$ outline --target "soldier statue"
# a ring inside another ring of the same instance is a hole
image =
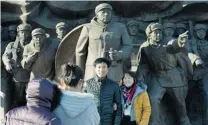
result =
[[[44,78],[53,79],[54,75],[55,61],[56,48],[57,50],[55,43],[54,45],[51,38],[46,38],[46,34],[45,30],[40,28],[37,28],[33,30],[31,34],[32,34],[32,38],[31,42],[27,45],[25,47],[23,54],[23,58],[22,62],[21,62],[24,69],[32,70],[31,71],[30,76],[30,80],[32,80],[34,78]]]
[[[148,78],[148,91],[150,98],[152,109],[151,120],[150,125],[160,125],[160,103],[165,93],[169,94],[172,98],[175,104],[176,108],[177,115],[179,119],[180,125],[191,125],[187,114],[185,102],[185,94],[184,90],[185,86],[185,78],[184,69],[180,68],[178,64],[178,59],[176,54],[183,48],[188,39],[187,31],[176,39],[168,42],[164,42],[163,35],[162,33],[163,29],[162,25],[158,23],[151,23],[146,29],[146,34],[148,38],[146,42],[141,45],[138,55],[138,70],[137,68],[138,81],[143,80]]]
[[[120,81],[123,75],[123,65],[122,61],[128,58],[131,54],[132,49],[131,40],[129,36],[126,28],[124,24],[119,23],[111,21],[112,17],[112,10],[113,12],[112,6],[106,3],[101,3],[95,8],[95,12],[96,16],[92,19],[90,23],[84,25],[83,27],[76,46],[76,64],[81,67],[81,68],[85,73],[85,78],[86,80],[95,76],[95,72],[93,70],[93,63],[97,58],[102,57],[110,59],[112,61],[112,65],[109,69],[108,78],[109,78],[115,81]]]
[[[187,29],[186,25],[183,23],[177,23],[176,26],[176,35],[178,36],[186,31]]]
[[[124,65],[124,69],[135,71],[137,66],[136,59],[137,61],[136,57],[137,59],[137,54],[139,50],[140,45],[146,40],[142,40],[141,37],[138,36],[139,26],[139,25],[138,21],[134,20],[131,20],[127,22],[127,26],[128,32],[132,41],[133,51],[131,56],[131,60],[130,57],[126,60],[123,61]]]
[[[139,25],[138,21],[134,20],[129,20],[131,21],[127,22],[127,26],[131,40],[132,40],[133,47],[135,48],[135,47],[139,48],[140,45],[144,42],[138,35],[139,29]]]
[[[203,103],[204,101],[203,108],[203,125],[207,125],[208,123],[208,42],[205,38],[207,31],[207,26],[203,24],[196,24],[194,27],[194,39],[192,39],[191,44],[190,43],[192,49],[190,50],[193,50],[189,53],[189,57],[192,63],[194,68],[194,72],[192,80],[197,84],[195,85],[201,86],[198,88],[202,88],[203,96]]]
[[[174,35],[175,31],[176,27],[175,29],[175,24],[173,23],[164,23],[163,26],[164,37],[164,41],[168,42],[173,39],[174,39]]]
[[[8,27],[8,31],[9,41],[15,41],[17,34],[17,26],[15,25],[11,25]]]
[[[27,84],[29,81],[29,77],[30,71],[25,69],[21,66],[21,62],[23,58],[22,56],[24,49],[24,48],[30,41],[31,40],[30,33],[32,29],[31,25],[26,23],[24,24],[20,24],[17,28],[17,37],[15,41],[11,42],[7,45],[6,49],[2,57],[3,62],[7,71],[12,74],[13,79],[14,83],[14,91],[13,96],[14,100],[13,104],[14,107],[18,106],[22,106],[26,104],[25,91]]]
[[[68,32],[69,27],[67,23],[63,22],[61,22],[56,25],[56,30],[57,38],[55,39],[57,44],[58,47],[61,41]]]

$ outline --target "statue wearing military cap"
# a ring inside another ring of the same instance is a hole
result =
[[[208,42],[205,38],[207,33],[207,26],[203,24],[196,24],[194,27],[194,36],[196,36],[192,40],[191,48],[194,49],[189,53],[189,57],[192,62],[194,70],[193,79],[192,79],[196,84],[194,85],[200,85],[201,90],[203,93],[204,104],[203,111],[203,125],[204,125],[208,124],[208,85],[207,87],[208,79]]]
[[[89,24],[84,24],[84,25],[80,34],[76,47],[76,62],[78,66],[80,66],[83,71],[85,71],[85,79],[88,79],[96,75],[93,69],[93,61],[103,55],[102,53],[105,52],[106,58],[112,60],[117,63],[114,67],[110,67],[108,77],[115,81],[120,81],[121,77],[123,76],[122,61],[122,60],[126,59],[131,55],[132,49],[131,40],[126,29],[125,25],[120,23],[114,22],[111,21],[112,17],[112,6],[106,3],[100,3],[95,9],[95,16],[91,21]],[[110,53],[107,53],[111,50],[109,49],[113,49],[113,55],[111,55],[112,59],[110,59]]]
[[[3,62],[7,71],[12,74],[13,79],[14,83],[14,90],[13,94],[14,98],[13,106],[21,106],[25,105],[26,101],[25,95],[25,91],[28,81],[29,83],[30,71],[22,68],[21,62],[23,57],[22,57],[25,46],[29,43],[31,39],[31,35],[30,35],[32,28],[30,25],[31,24],[21,24],[16,28],[17,34],[17,36],[15,41],[11,42],[7,45],[6,49],[2,57]]]
[[[171,99],[173,99],[177,110],[177,115],[179,119],[181,125],[191,125],[187,115],[185,101],[186,96],[184,91],[184,87],[186,87],[184,82],[185,76],[184,72],[187,72],[177,63],[180,61],[177,55],[184,46],[188,39],[187,32],[180,35],[178,39],[173,40],[169,42],[163,42],[163,28],[161,24],[157,23],[152,23],[147,26],[146,31],[147,37],[148,37],[147,41],[142,44],[139,51],[138,56],[138,68],[137,70],[138,80],[143,80],[147,83],[152,109],[151,120],[150,125],[160,125],[160,103],[165,93],[175,97]]]
[[[127,26],[129,30],[129,34],[133,36],[136,36],[138,32],[139,23],[138,22],[134,20],[129,20],[131,21],[127,22]]]
[[[64,37],[68,32],[69,28],[68,24],[64,22],[61,22],[56,25],[56,30],[57,38],[53,40],[56,40],[54,41],[55,43],[53,44],[57,44],[57,48],[59,45],[59,44]]]
[[[31,70],[30,76],[30,80],[32,80],[34,78],[47,78],[51,79],[54,77],[55,59],[56,47],[53,43],[51,38],[48,38],[47,39],[45,30],[41,28],[37,28],[33,30],[31,34],[32,35],[32,39],[30,43],[31,44],[26,45],[23,54],[23,58],[22,62],[21,62],[24,69]]]
[[[10,42],[15,40],[16,39],[17,31],[17,26],[15,25],[10,25],[8,28],[8,30]]]
[[[178,36],[186,31],[187,29],[186,25],[183,23],[177,23],[176,26],[176,30],[177,36]]]
[[[132,70],[136,70],[137,65],[136,62],[137,54],[141,45],[145,40],[146,42],[146,38],[140,34],[139,33],[139,25],[138,21],[134,20],[131,20],[127,22],[127,28],[132,42],[133,50],[132,54],[131,59],[127,59],[124,63],[127,63],[127,64],[123,64],[126,66],[127,65],[131,69],[132,66]],[[129,63],[132,63],[128,65],[128,63],[126,62],[130,62],[128,61],[132,61]]]
[[[174,39],[174,35],[176,27],[174,23],[164,23],[163,26],[164,37],[164,41],[168,42],[169,41],[173,39]]]

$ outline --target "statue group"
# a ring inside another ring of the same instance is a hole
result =
[[[97,58],[102,57],[106,58],[111,61],[111,66],[108,73],[109,78],[119,83],[124,73],[131,70],[137,74],[138,81],[142,81],[147,84],[152,109],[150,125],[173,125],[177,124],[184,125],[208,125],[208,49],[207,32],[208,26],[206,21],[198,21],[187,20],[177,21],[173,19],[168,21],[159,17],[156,21],[148,22],[144,17],[142,21],[138,18],[126,19],[124,23],[120,20],[116,20],[113,15],[114,9],[111,5],[117,4],[112,2],[111,4],[106,3],[96,4],[94,11],[95,15],[89,23],[85,19],[81,24],[76,19],[76,25],[71,31],[70,24],[65,21],[60,22],[54,25],[57,38],[52,36],[45,28],[35,28],[26,22],[18,25],[8,25],[8,22],[4,22],[1,27],[1,54],[2,58],[1,71],[2,69],[1,78],[2,106],[1,111],[7,112],[11,108],[25,105],[26,101],[25,96],[25,90],[29,81],[34,78],[48,78],[57,82],[60,76],[59,71],[61,65],[69,62],[74,62],[84,71],[86,80],[94,76],[93,63]]]

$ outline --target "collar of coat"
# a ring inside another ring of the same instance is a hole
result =
[[[101,24],[97,22],[97,17],[94,17],[91,21],[91,23],[97,25],[97,26],[106,27],[111,23],[111,21],[107,24],[103,25],[105,24]]]
[[[101,82],[102,83],[108,79],[107,76],[103,79],[99,78],[96,74],[95,81],[97,82]]]

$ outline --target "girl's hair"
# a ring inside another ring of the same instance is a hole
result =
[[[61,96],[61,92],[57,85],[55,83],[54,85],[54,94],[53,99],[51,103],[51,109],[50,110],[51,112],[54,111],[55,108],[60,104]]]
[[[122,85],[124,80],[123,80],[125,76],[125,74],[129,74],[134,80],[134,83],[137,83],[136,74],[136,73],[129,71],[125,73],[124,74],[122,78],[121,77],[120,84]]]
[[[62,65],[62,74],[61,79],[63,79],[66,85],[73,87],[76,87],[80,79],[83,79],[83,73],[81,69],[76,65],[69,63],[67,64]]]

